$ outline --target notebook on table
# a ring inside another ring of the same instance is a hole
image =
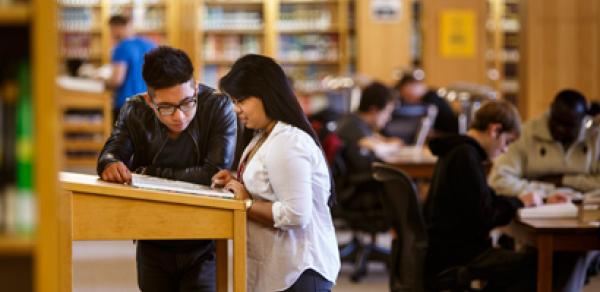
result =
[[[194,194],[213,197],[234,199],[234,195],[233,193],[220,189],[214,189],[204,185],[190,183],[181,181],[173,180],[138,174],[133,174],[132,179],[132,186],[146,189],[166,191],[189,194]]]
[[[578,214],[578,208],[573,203],[567,202],[569,203],[549,204],[535,207],[527,208],[523,208],[519,210],[519,214],[520,218],[526,219],[543,218],[576,218]]]

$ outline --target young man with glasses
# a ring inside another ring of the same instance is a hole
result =
[[[166,47],[158,47],[145,55],[142,74],[148,89],[147,93],[130,98],[123,107],[114,128],[99,157],[97,171],[102,180],[119,183],[130,183],[133,170],[154,176],[209,185],[213,175],[220,169],[231,168],[235,146],[237,124],[232,104],[227,96],[215,93],[213,89],[197,83],[193,80],[193,67],[189,58],[182,50]],[[213,241],[203,240],[143,240],[137,242],[137,255],[138,285],[142,291],[215,291],[215,258]]]

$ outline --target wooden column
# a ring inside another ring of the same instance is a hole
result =
[[[60,157],[59,152],[61,139],[58,139],[59,128],[56,94],[55,78],[58,72],[58,58],[57,1],[31,0],[32,10],[32,24],[31,28],[32,42],[32,92],[35,121],[34,145],[35,169],[35,195],[37,202],[37,230],[35,234],[34,267],[35,277],[34,288],[35,292],[59,292],[59,279],[62,272],[59,265],[60,261],[58,233],[60,229],[59,220],[58,197],[59,195],[57,173],[60,166]]]
[[[411,25],[412,27],[412,1],[406,0],[399,0],[401,4],[400,14],[397,20],[379,21],[373,17],[371,9],[371,0],[361,0],[356,2],[356,22],[357,38],[356,42],[357,50],[357,72],[387,83],[391,83],[394,79],[394,71],[410,69],[411,65],[410,43],[412,32]]]
[[[600,1],[578,0],[522,0],[521,14],[522,45],[520,49],[521,55],[520,108],[525,119],[534,117],[546,111],[557,92],[565,88],[572,88],[580,91],[589,99],[600,100]]]
[[[486,38],[485,25],[488,13],[487,12],[486,1],[478,0],[422,0],[422,22],[423,44],[423,65],[426,75],[426,80],[429,85],[439,87],[458,82],[465,82],[481,84],[486,84],[486,68],[484,55]],[[473,42],[470,50],[466,50],[462,55],[459,51],[449,54],[441,49],[445,45],[442,41],[442,17],[457,13],[464,15],[469,15],[475,17],[469,26],[472,30],[471,37]]]
[[[204,6],[196,0],[182,0],[169,4],[172,6],[178,6],[177,11],[179,12],[175,19],[169,20],[177,24],[178,34],[178,47],[188,54],[194,66],[194,75],[197,79],[202,71],[201,64],[201,57],[202,51],[199,32],[201,29],[200,27],[202,23],[201,18],[203,14],[200,8]]]
[[[264,48],[263,50],[263,54],[270,57],[277,58],[278,46],[277,22],[279,18],[279,14],[280,0],[271,0],[263,2],[264,36],[263,44]]]

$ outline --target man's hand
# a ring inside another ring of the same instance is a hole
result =
[[[540,195],[538,193],[534,192],[526,192],[522,194],[518,196],[518,197],[524,205],[526,207],[533,207],[538,206],[542,204],[542,199]]]
[[[547,197],[546,202],[548,204],[564,203],[569,202],[571,197],[568,194],[560,192],[555,192]]]
[[[132,174],[124,163],[119,161],[120,162],[114,162],[107,165],[102,173],[101,178],[103,180],[110,182],[131,184]]]

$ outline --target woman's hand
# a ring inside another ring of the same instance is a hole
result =
[[[229,170],[221,170],[215,174],[211,179],[211,187],[213,188],[218,187],[222,187],[226,185],[232,180],[235,179]]]
[[[237,199],[243,200],[251,198],[250,195],[246,189],[241,183],[234,179],[231,179],[224,187],[224,189],[230,191],[234,193],[234,197]]]

